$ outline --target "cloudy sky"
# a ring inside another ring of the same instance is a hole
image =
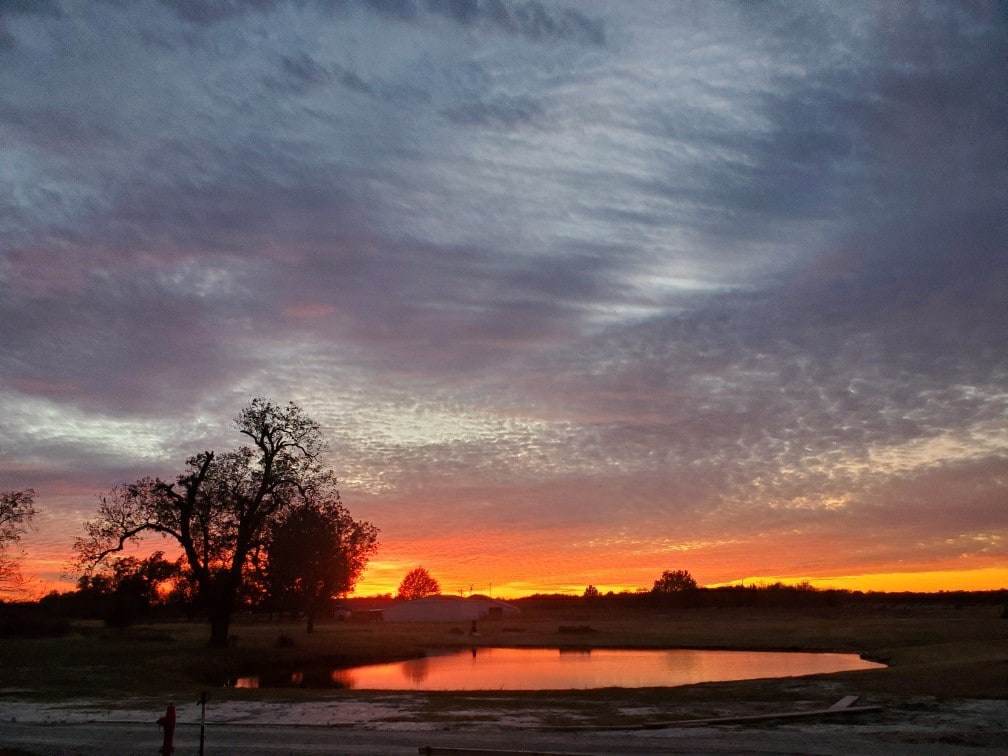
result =
[[[382,545],[362,588],[391,591],[409,568],[422,563],[451,591],[473,587],[498,593],[648,587],[663,569],[686,568],[704,585],[753,577],[821,578],[906,573],[959,571],[951,586],[1008,585],[1008,12],[996,2],[554,2],[547,0],[175,0],[0,3],[0,489],[34,487],[40,512],[25,566],[40,586],[59,579],[73,538],[108,487],[146,474],[177,474],[190,453],[240,444],[230,419],[255,394],[298,403],[322,423],[348,508],[382,529]]]

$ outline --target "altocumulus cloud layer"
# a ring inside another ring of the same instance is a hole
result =
[[[704,583],[756,575],[832,575],[1003,564],[1008,553],[1008,348],[1008,11],[999,3],[615,3],[474,0],[58,2],[0,2],[0,488],[34,486],[43,513],[30,545],[41,575],[54,578],[80,521],[108,486],[146,474],[172,475],[190,452],[235,444],[228,421],[252,394],[297,401],[324,424],[350,509],[384,530],[375,574],[393,580],[418,561],[452,581],[513,586],[647,585],[665,567],[686,566]]]

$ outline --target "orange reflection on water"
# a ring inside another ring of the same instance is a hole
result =
[[[667,687],[717,681],[800,676],[879,667],[884,665],[867,662],[852,654],[671,650],[654,651],[600,650],[572,653],[549,649],[482,648],[431,656],[418,660],[360,667],[347,671],[353,682],[346,687],[391,690],[552,690],[615,687]]]
[[[330,678],[335,687],[349,689],[357,687],[356,682],[356,678],[350,674],[347,670],[337,669],[332,671]]]

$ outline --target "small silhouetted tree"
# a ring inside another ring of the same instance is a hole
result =
[[[594,585],[589,584],[584,590],[583,597],[587,599],[596,599],[600,596],[599,591]]]
[[[418,566],[406,574],[399,586],[397,593],[397,598],[408,599],[414,599],[439,594],[441,589],[437,580],[433,578],[425,568]]]
[[[152,532],[180,543],[192,581],[197,585],[199,604],[207,609],[211,626],[209,646],[227,647],[231,617],[243,589],[250,555],[262,545],[271,523],[290,507],[304,500],[305,492],[327,484],[334,474],[322,469],[317,461],[324,447],[319,425],[292,402],[283,407],[263,398],[256,398],[235,417],[235,428],[252,443],[220,454],[208,450],[187,459],[186,469],[173,483],[149,477],[115,487],[100,503],[96,519],[85,523],[85,534],[74,543],[82,569],[90,570],[143,535]]]
[[[306,614],[307,632],[313,632],[315,618],[333,598],[350,593],[378,545],[378,529],[369,522],[355,521],[340,500],[338,490],[314,491],[303,503],[289,510],[272,526],[265,546],[264,584],[272,605],[282,610],[302,611]]]
[[[655,581],[651,592],[654,594],[670,594],[679,593],[696,590],[698,587],[697,583],[687,570],[678,570],[670,571],[666,570],[662,574],[660,578]]]
[[[18,491],[7,491],[0,493],[0,588],[9,590],[18,588],[23,581],[18,562],[20,555],[14,553],[23,535],[30,527],[35,514],[34,503],[35,492],[32,488]]]
[[[162,589],[171,587],[181,576],[182,560],[171,562],[165,559],[163,552],[157,551],[143,560],[132,557],[121,557],[112,561],[106,570],[81,577],[78,582],[79,593],[105,620],[110,626],[123,627],[130,625],[136,617],[148,615],[154,606],[164,603],[167,593],[163,597]]]

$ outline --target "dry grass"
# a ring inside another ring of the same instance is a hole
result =
[[[477,645],[537,647],[690,648],[773,650],[807,650],[853,652],[891,665],[888,669],[846,673],[820,678],[840,688],[879,696],[922,695],[941,697],[1008,698],[1008,621],[1000,619],[1000,607],[931,608],[927,607],[820,611],[733,609],[695,609],[663,614],[641,610],[628,615],[594,614],[589,607],[524,612],[519,618],[480,622]],[[226,680],[266,668],[337,667],[418,656],[431,647],[471,646],[474,642],[450,623],[384,624],[333,623],[317,625],[315,633],[308,636],[300,624],[274,624],[247,620],[236,623],[237,646],[215,652],[205,648],[206,625],[181,623],[161,624],[115,631],[93,624],[76,624],[72,633],[59,638],[7,638],[0,646],[4,690],[53,701],[71,697],[173,694],[188,695],[195,689],[215,689],[215,696],[305,698],[349,693],[296,690],[248,692],[221,688]],[[644,706],[650,700],[703,702],[727,695],[780,698],[785,687],[781,681],[757,681],[618,693]],[[615,696],[614,692],[578,691],[576,695],[549,694],[551,701],[570,698],[587,707]],[[532,693],[511,695],[513,701],[541,701],[546,694]],[[292,648],[276,647],[281,630],[295,642]],[[591,628],[587,633],[561,633],[560,625]],[[428,705],[434,708],[452,695],[431,695]]]

